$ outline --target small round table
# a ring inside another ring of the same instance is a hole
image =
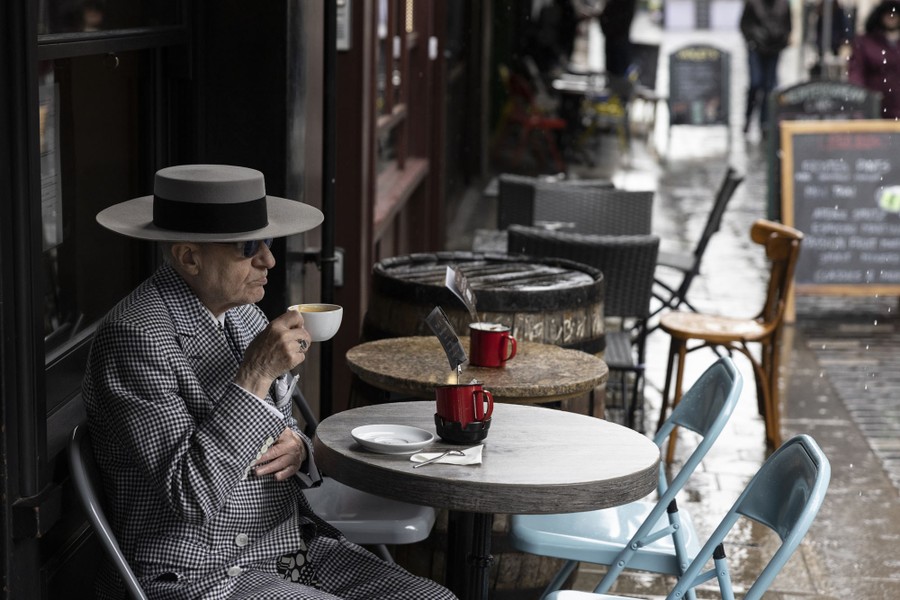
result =
[[[544,407],[495,403],[489,434],[483,443],[482,464],[466,466],[436,463],[415,470],[409,456],[371,453],[355,442],[349,433],[354,427],[371,424],[394,424],[415,426],[434,433],[434,402],[416,401],[380,404],[352,409],[329,416],[319,424],[314,442],[317,464],[325,473],[347,485],[381,496],[450,510],[450,545],[447,554],[447,585],[463,600],[486,600],[491,563],[490,540],[494,513],[534,514],[585,511],[623,504],[642,498],[656,489],[660,461],[659,448],[648,438],[625,427],[592,417]],[[425,450],[430,452],[458,448],[439,439]],[[471,546],[461,542],[471,535]]]
[[[491,392],[497,402],[521,404],[542,404],[584,396],[607,381],[608,368],[604,361],[594,355],[549,344],[534,342],[519,342],[517,355],[500,368],[465,366],[458,381],[464,383],[475,379]],[[457,378],[438,339],[433,336],[413,336],[383,339],[364,343],[350,349],[346,356],[350,370],[364,382],[379,389],[425,399],[433,399],[435,386],[457,382]],[[468,354],[469,337],[464,337],[460,339]]]

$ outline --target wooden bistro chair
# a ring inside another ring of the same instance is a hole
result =
[[[611,377],[616,375],[621,384],[622,402],[626,425],[635,428],[635,416],[643,397],[646,324],[650,311],[653,277],[660,238],[654,235],[586,235],[517,226],[510,226],[507,246],[509,254],[522,254],[539,257],[561,258],[578,262],[599,269],[604,275],[604,317],[621,319],[621,326],[614,331],[607,331],[605,336],[606,348],[604,355]],[[628,374],[634,378],[629,399]]]
[[[760,218],[751,226],[750,235],[752,241],[763,246],[770,265],[770,273],[765,301],[761,311],[755,318],[742,318],[681,311],[675,311],[662,315],[660,328],[671,336],[671,343],[659,423],[663,423],[666,415],[675,359],[678,363],[671,406],[676,406],[681,397],[685,361],[687,353],[705,347],[722,347],[730,351],[738,351],[747,356],[753,367],[757,388],[758,406],[765,423],[767,441],[773,449],[781,444],[778,384],[778,349],[787,301],[799,252],[803,234],[794,228]],[[669,442],[667,462],[673,461],[677,437],[673,433]],[[753,356],[749,344],[760,344],[760,360]],[[689,348],[689,343],[698,342]]]
[[[763,529],[777,537],[780,542],[764,562],[743,560],[742,570],[749,568],[758,573],[750,588],[741,596],[745,600],[760,600],[803,540],[824,501],[830,481],[831,469],[828,459],[813,439],[806,435],[798,435],[788,441],[767,459],[708,539],[694,560],[667,596],[665,600],[681,600],[698,586],[710,580],[717,580],[720,599],[731,599],[735,597],[729,570],[729,562],[726,550],[726,539],[733,539],[737,545],[747,545],[741,539],[751,527]],[[572,591],[559,591],[546,596],[546,600],[627,600],[627,597]],[[735,553],[731,562],[736,563],[738,557],[745,557],[747,550],[743,549]]]

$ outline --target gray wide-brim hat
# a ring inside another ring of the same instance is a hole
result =
[[[100,225],[118,233],[137,239],[160,241],[224,242],[254,240],[286,236],[310,230],[324,222],[323,213],[315,207],[289,199],[266,195],[264,176],[257,170],[237,166],[200,164],[173,166],[158,170],[155,176],[153,195],[136,198],[112,206],[101,211],[96,218]]]

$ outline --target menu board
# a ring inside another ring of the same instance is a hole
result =
[[[825,120],[834,121],[854,119],[875,119],[879,117],[881,94],[847,82],[824,81],[810,81],[775,90],[769,97],[769,114],[773,116],[769,124],[769,138],[767,152],[768,176],[768,218],[780,221],[781,192],[780,139],[777,133],[781,122],[791,120]]]
[[[782,166],[782,211],[784,223],[800,230],[804,235],[795,275],[795,289],[800,293],[847,295],[900,294],[900,123],[886,120],[857,120],[853,121],[787,121],[781,124]]]
[[[670,125],[729,125],[729,89],[730,57],[729,53],[709,45],[693,45],[684,47],[672,53],[669,59],[669,97]]]

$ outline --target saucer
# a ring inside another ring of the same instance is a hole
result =
[[[405,425],[385,424],[374,424],[354,428],[351,432],[353,439],[366,448],[377,453],[388,454],[411,454],[425,447],[433,442],[435,438],[434,434],[420,428]]]

